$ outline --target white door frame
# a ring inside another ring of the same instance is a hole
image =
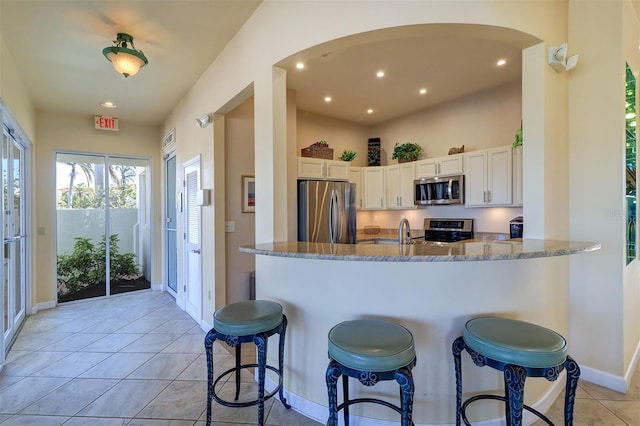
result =
[[[185,311],[200,324],[202,317],[202,279],[201,230],[202,224],[200,207],[196,201],[196,193],[201,188],[200,167],[201,163],[199,155],[183,164],[184,217],[183,248],[183,266],[184,276],[183,295]]]
[[[175,219],[176,223],[170,224],[167,222],[168,216],[168,211],[171,207],[167,203],[169,195],[167,183],[169,179],[177,180],[177,158],[175,150],[171,150],[163,153],[164,182],[163,213],[164,220],[162,226],[163,231],[162,238],[163,242],[162,246],[163,270],[163,282],[162,289],[174,297],[178,302],[178,292],[179,282],[176,282],[176,287],[175,291],[169,287],[168,258],[169,242],[167,236],[169,232],[168,228],[175,229],[176,236],[175,238],[176,250],[177,252],[178,237],[178,215],[182,212],[181,193],[178,195],[178,188],[174,184],[174,204],[173,208],[176,210]],[[168,163],[172,158],[176,164],[175,174],[172,176],[168,176]],[[177,276],[177,263],[175,266]],[[176,264],[177,262],[177,253],[176,254]]]

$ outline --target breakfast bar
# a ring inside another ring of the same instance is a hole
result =
[[[256,254],[256,298],[280,302],[289,320],[285,358],[284,386],[288,400],[296,410],[325,424],[327,418],[327,394],[324,374],[327,366],[327,333],[335,324],[352,319],[382,319],[398,323],[411,331],[415,340],[417,364],[413,370],[415,385],[413,419],[416,425],[455,423],[455,383],[451,344],[461,334],[466,321],[477,316],[499,316],[531,322],[554,330],[568,337],[569,256],[600,249],[597,243],[529,239],[501,240],[475,239],[451,243],[421,242],[417,244],[332,244],[297,242],[278,242],[241,247],[240,252]],[[525,403],[545,412],[563,387],[562,380],[551,383],[543,379],[527,380]],[[465,393],[500,391],[503,377],[493,370],[464,367]],[[361,418],[361,424],[397,424],[397,417],[382,406],[353,407],[352,414]],[[496,402],[475,405],[468,413],[473,421],[497,419],[503,415],[503,407]],[[397,398],[397,385],[384,382],[366,392],[393,399]],[[353,397],[358,397],[362,388],[353,388]]]

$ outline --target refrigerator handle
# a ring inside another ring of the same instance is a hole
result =
[[[331,200],[329,206],[329,241],[332,245],[335,243],[337,238],[338,222],[339,215],[338,212],[338,196],[334,188],[331,192]]]

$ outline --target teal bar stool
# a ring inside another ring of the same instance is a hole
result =
[[[568,426],[573,425],[573,411],[576,391],[580,373],[579,365],[567,354],[566,341],[561,335],[549,329],[526,322],[504,318],[482,317],[469,320],[465,326],[463,335],[455,340],[452,348],[455,366],[456,384],[456,425],[461,426],[461,419],[465,425],[470,425],[465,413],[469,404],[482,399],[489,399],[505,401],[506,426],[521,426],[523,409],[533,413],[549,425],[554,425],[545,415],[524,404],[524,388],[526,377],[544,377],[550,381],[555,381],[563,370],[567,370],[567,379],[565,395],[564,424]],[[474,396],[462,403],[461,353],[465,349],[477,366],[489,366],[504,372],[505,396],[483,394]]]
[[[358,403],[373,403],[383,405],[400,413],[402,426],[413,426],[412,417],[414,386],[411,370],[416,364],[414,341],[412,334],[404,327],[387,321],[377,320],[354,320],[340,323],[332,328],[328,335],[328,352],[330,360],[326,373],[326,381],[328,390],[329,410],[328,426],[338,426],[338,412],[343,409],[344,425],[349,426],[349,406]],[[382,380],[396,380],[400,386],[401,403],[399,407],[387,401],[371,398],[349,399],[348,377],[357,378],[364,386],[372,386]],[[337,381],[341,375],[343,380],[343,403],[337,405]]]
[[[207,412],[206,425],[211,425],[211,403],[212,399],[224,406],[231,407],[246,407],[258,404],[258,422],[259,426],[264,426],[264,402],[279,392],[279,399],[286,408],[290,408],[283,394],[283,370],[284,348],[287,320],[281,305],[275,302],[263,300],[252,300],[229,304],[215,311],[214,316],[214,326],[207,334],[204,342],[207,359],[208,379]],[[212,347],[216,339],[222,340],[228,345],[235,348],[235,367],[224,371],[214,380]],[[240,390],[240,371],[247,368],[258,368],[258,394],[257,399],[245,402],[237,402]],[[220,380],[235,372],[235,401],[224,400],[217,395],[215,387]],[[268,337],[279,333],[279,364],[278,368],[268,365],[266,360]],[[251,342],[256,345],[258,357],[258,364],[241,364],[241,344]],[[275,372],[278,376],[279,384],[273,391],[265,396],[265,374],[267,369]]]

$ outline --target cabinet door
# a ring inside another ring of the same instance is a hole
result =
[[[339,180],[348,181],[349,179],[350,162],[340,161],[326,160],[326,178],[329,180]]]
[[[490,205],[512,205],[512,148],[509,146],[488,150],[487,184],[488,196],[487,203]]]
[[[363,204],[362,199],[362,186],[363,188],[362,179],[362,175],[361,168],[357,167],[351,166],[349,170],[349,182],[355,184],[356,188],[356,208],[361,209]]]
[[[487,158],[487,151],[484,150],[465,154],[464,158],[465,176],[465,206],[484,206],[486,202],[486,184],[487,180],[486,176]]]
[[[447,157],[443,157],[439,158],[439,169],[438,171],[440,175],[446,175],[463,174],[463,154],[455,154]]]
[[[298,179],[325,179],[325,166],[326,160],[319,159],[306,157],[298,157]]]
[[[415,178],[415,167],[414,163],[405,163],[400,165],[399,166],[399,186],[398,190],[399,198],[399,207],[407,209],[410,208],[417,208],[414,204],[414,184],[413,182]]]
[[[423,178],[432,177],[437,175],[438,163],[436,159],[428,159],[426,160],[422,160],[415,162],[415,178]]]
[[[513,148],[513,162],[512,166],[513,174],[513,179],[512,183],[513,187],[513,205],[522,206],[523,204],[523,159],[522,146],[518,146],[520,147]]]
[[[385,181],[385,192],[386,208],[391,209],[400,208],[400,196],[399,192],[400,182],[400,170],[399,165],[393,165],[384,167]]]
[[[385,208],[384,197],[384,168],[379,166],[367,167],[362,169],[363,187],[363,209],[381,210]]]

